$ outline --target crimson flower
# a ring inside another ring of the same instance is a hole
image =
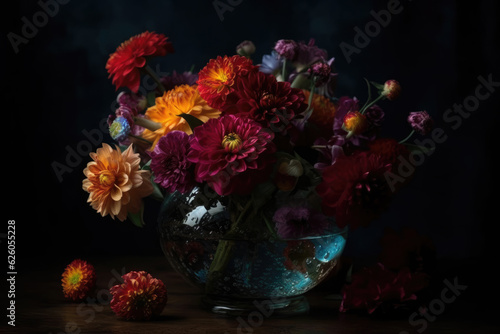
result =
[[[111,54],[107,62],[106,67],[113,84],[118,88],[123,87],[127,87],[136,94],[140,84],[140,69],[146,65],[146,57],[163,56],[169,53],[173,53],[174,49],[171,42],[168,42],[165,35],[147,31],[132,37],[120,45],[113,54]]]
[[[227,195],[234,192],[239,194],[250,193],[254,186],[270,175],[262,170],[269,168],[274,160],[273,154],[276,149],[273,142],[274,134],[263,129],[261,125],[251,119],[238,117],[231,115],[227,115],[216,119],[211,119],[194,129],[194,134],[190,140],[191,150],[188,154],[187,159],[196,164],[195,171],[196,181],[201,182],[205,181],[220,195]]]
[[[376,218],[386,207],[389,201],[391,194],[384,173],[391,169],[391,164],[387,163],[378,155],[367,152],[358,152],[348,156],[341,155],[337,158],[334,164],[323,169],[322,174],[323,181],[317,187],[317,192],[321,196],[323,212],[327,215],[335,216],[337,225],[342,228],[349,224],[353,229],[359,226],[367,226],[371,220]]]
[[[251,118],[266,127],[270,127],[274,132],[283,133],[290,127],[290,120],[300,113],[304,112],[307,107],[304,94],[301,89],[292,88],[289,82],[278,82],[274,76],[266,74],[262,72],[252,72],[237,82],[237,86],[234,93],[231,97],[231,102],[228,101],[227,107],[224,111],[227,113],[240,115]]]
[[[144,271],[132,271],[122,276],[124,283],[111,287],[110,292],[113,297],[110,303],[111,308],[115,314],[128,320],[148,320],[152,317],[161,314],[167,302],[167,291],[162,281],[153,277]]]

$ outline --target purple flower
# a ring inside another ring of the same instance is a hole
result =
[[[140,94],[130,92],[122,91],[117,97],[117,101],[120,107],[126,107],[134,116],[146,108],[147,102],[145,97]]]
[[[365,115],[368,121],[373,125],[378,127],[382,125],[382,123],[384,116],[385,115],[383,111],[379,106],[375,105],[373,105],[365,111]]]
[[[271,55],[263,55],[262,59],[262,63],[259,67],[259,71],[260,71],[267,74],[273,74],[273,75],[277,73],[282,69],[283,59],[279,57],[278,53],[276,51],[272,51]]]
[[[189,135],[182,131],[174,130],[161,137],[154,149],[150,154],[151,158],[151,169],[155,177],[154,181],[170,192],[178,191],[184,193],[192,190],[195,185],[194,174],[194,167],[187,159],[187,155],[190,148],[189,143]]]
[[[434,125],[434,123],[432,119],[426,111],[420,111],[416,112],[410,112],[410,113],[407,120],[412,128],[414,130],[418,133],[424,135],[428,134],[432,129]]]
[[[274,215],[273,219],[276,224],[277,234],[284,239],[293,239],[320,234],[328,227],[329,223],[328,219],[322,214],[303,206],[291,207],[293,206],[285,206],[277,210]]]
[[[301,42],[297,43],[296,53],[295,57],[294,62],[299,69],[304,66],[308,66],[310,64],[324,59],[328,59],[328,55],[326,51],[317,47],[315,44],[314,46],[315,40],[311,38],[308,44]]]
[[[320,61],[313,64],[308,70],[308,72],[311,76],[315,82],[315,87],[319,87],[329,82],[332,76],[335,76],[336,74],[332,72],[332,65],[334,57],[327,62]]]
[[[318,138],[314,143],[315,146],[324,146],[324,148],[318,149],[320,155],[317,162],[314,167],[320,171],[329,166],[333,165],[338,157],[345,155],[342,147],[345,143],[345,137],[336,135],[334,135],[328,141],[323,138]]]
[[[166,91],[173,89],[177,86],[181,85],[186,84],[191,86],[195,84],[198,79],[198,74],[190,72],[191,71],[186,71],[182,73],[178,73],[174,70],[171,75],[165,76],[160,78],[160,81],[164,87]]]
[[[297,44],[294,40],[289,40],[281,39],[276,42],[274,49],[281,58],[285,58],[290,60],[294,59],[296,54]]]

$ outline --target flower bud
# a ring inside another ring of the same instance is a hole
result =
[[[382,95],[386,96],[386,98],[390,100],[394,100],[398,98],[401,92],[401,87],[398,81],[394,80],[389,80],[384,83],[384,84],[382,92]]]
[[[256,48],[253,42],[246,40],[245,40],[236,47],[236,53],[242,56],[248,57],[255,53],[256,49]]]

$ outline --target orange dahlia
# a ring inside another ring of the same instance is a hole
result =
[[[146,57],[160,56],[164,56],[169,53],[173,53],[174,49],[171,42],[168,42],[165,35],[147,31],[138,35],[132,37],[128,40],[122,43],[108,59],[106,66],[110,78],[113,77],[112,82],[117,89],[121,87],[127,87],[135,93],[138,91],[140,83],[140,68],[146,67]]]
[[[110,303],[111,308],[115,314],[128,320],[148,320],[152,317],[161,314],[167,302],[167,291],[162,281],[153,277],[148,273],[144,271],[132,271],[122,276],[123,280],[122,284],[113,286],[110,291],[113,297]]]
[[[62,275],[62,284],[64,296],[74,301],[82,300],[89,295],[89,294],[95,286],[96,280],[96,274],[93,266],[85,261],[78,259],[76,259],[69,264]]]
[[[211,59],[207,65],[198,74],[199,77],[197,82],[199,91],[202,98],[206,100],[208,104],[214,108],[222,109],[229,94],[234,91],[234,87],[237,79],[241,76],[245,76],[251,71],[256,71],[258,68],[254,66],[251,60],[243,56],[236,55],[231,57],[225,56],[223,57],[219,56],[215,59]]]
[[[313,111],[309,119],[312,122],[323,128],[327,128],[330,131],[333,127],[333,123],[335,114],[337,109],[334,103],[328,98],[323,95],[319,94],[314,94],[312,101],[312,105]],[[310,96],[310,90],[303,90],[307,102]]]
[[[180,85],[171,90],[164,93],[163,96],[156,98],[155,105],[149,108],[145,114],[148,119],[157,123],[161,124],[161,128],[154,131],[146,130],[143,132],[142,137],[153,142],[153,149],[161,137],[174,130],[179,130],[192,135],[192,130],[184,118],[180,117],[181,114],[189,114],[204,122],[210,119],[219,117],[220,111],[209,106],[205,100],[201,98],[196,86]]]
[[[122,153],[118,147],[114,149],[105,142],[101,148],[97,149],[96,153],[89,154],[93,160],[89,162],[83,172],[87,178],[83,180],[83,189],[89,193],[88,201],[94,209],[103,216],[110,215],[113,219],[116,217],[121,221],[125,220],[128,212],[133,213],[137,213],[141,210],[142,204],[142,198],[148,196],[153,192],[150,171],[140,169],[140,159],[139,154],[135,153],[131,145]]]

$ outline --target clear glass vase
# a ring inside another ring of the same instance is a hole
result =
[[[233,316],[248,314],[256,310],[267,315],[294,315],[308,312],[309,306],[304,294],[323,280],[337,264],[346,242],[347,229],[339,230],[333,221],[322,234],[295,239],[282,239],[271,235],[262,227],[263,233],[240,233],[236,236],[232,233],[228,233],[234,220],[227,197],[211,195],[198,187],[187,194],[173,193],[163,201],[159,217],[159,229],[163,251],[172,267],[192,285],[199,288],[204,294],[202,301],[205,307],[215,313]],[[272,212],[278,208],[267,209],[269,216],[261,219],[272,219]],[[255,226],[264,226],[263,222],[256,222]]]

